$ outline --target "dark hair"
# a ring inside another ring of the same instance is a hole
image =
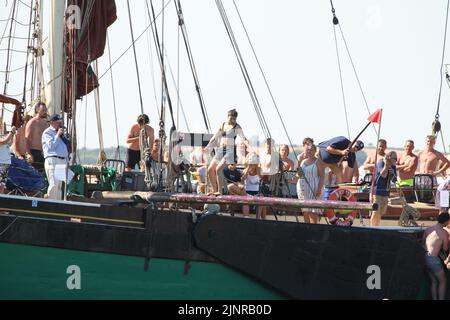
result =
[[[444,212],[440,213],[437,219],[438,223],[443,224],[446,222],[448,222],[450,219],[450,214],[447,212]]]
[[[413,146],[415,144],[413,140],[406,140],[405,144],[411,143]]]
[[[314,140],[312,138],[308,137],[306,137],[305,139],[304,137],[303,144],[301,145],[305,146],[307,144],[314,144]]]
[[[238,111],[237,113],[236,109],[231,109],[233,110],[228,111],[228,115],[230,115],[237,118],[238,116]]]
[[[137,121],[140,125],[147,124],[150,122],[149,117],[145,114],[141,114],[143,115],[139,115],[139,118],[138,116]]]
[[[46,104],[44,102],[40,101],[36,103],[34,107],[35,112],[37,113],[39,110],[41,106],[47,107],[46,106]]]
[[[383,143],[386,147],[387,145],[387,141],[384,139],[379,139],[378,144]]]

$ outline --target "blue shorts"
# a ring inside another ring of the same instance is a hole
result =
[[[425,259],[425,263],[428,270],[433,273],[438,273],[444,270],[441,259],[440,258],[436,256],[432,256],[426,255]]]

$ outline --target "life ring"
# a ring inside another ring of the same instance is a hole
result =
[[[330,208],[325,211],[327,217],[329,221],[332,225],[348,227],[352,226],[353,222],[357,216],[358,212],[357,210],[341,210],[339,211],[335,209]],[[329,196],[328,200],[333,201],[341,201],[356,202],[356,198],[349,190],[345,189],[335,189]],[[335,216],[339,213],[342,214],[347,214],[347,216],[344,220]]]

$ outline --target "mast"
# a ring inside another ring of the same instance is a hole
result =
[[[63,58],[64,23],[65,7],[66,6],[65,1],[57,0],[51,0],[49,3],[50,7],[49,34],[48,65],[49,78],[47,82],[43,99],[47,105],[49,114],[61,114],[62,110],[61,101],[62,84]]]

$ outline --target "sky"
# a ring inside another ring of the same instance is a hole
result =
[[[365,127],[369,115],[338,28],[338,41],[349,126],[347,130],[332,20],[330,1],[326,0],[235,0],[293,144],[300,144],[305,136],[313,137],[317,143],[342,134],[352,139]],[[333,0],[334,6],[371,112],[383,107],[383,120],[381,126],[381,137],[388,141],[388,147],[402,147],[406,139],[415,140],[417,150],[425,147],[425,136],[430,134],[438,103],[447,0],[424,1],[416,0]],[[211,125],[215,132],[226,119],[227,110],[235,108],[239,111],[238,123],[242,126],[247,137],[264,137],[249,94],[215,2],[210,0],[181,1],[190,43]],[[178,129],[183,132],[187,131],[186,121],[191,132],[206,132],[182,39],[178,32],[174,1],[166,1],[164,39],[169,83]],[[130,49],[113,67],[119,142],[116,133],[110,74],[106,73],[100,80],[100,96],[105,146],[124,145],[129,128],[141,112],[133,53]],[[223,1],[272,136],[280,144],[288,141],[239,20],[232,0]],[[161,99],[161,77],[151,34],[149,29],[136,43],[139,71],[142,87],[144,110],[150,117],[152,126],[157,128],[159,124],[157,107]],[[126,0],[116,0],[118,19],[109,29],[112,61],[116,60],[132,44]],[[79,120],[79,145],[94,148],[99,146],[93,96],[88,96],[80,105]],[[144,0],[132,0],[130,4],[135,38],[150,24]],[[450,139],[447,125],[450,121],[450,88],[444,80],[440,114],[447,151]],[[12,95],[21,91],[23,71],[11,75],[8,93]],[[0,32],[3,32],[12,1],[0,0]],[[377,137],[373,128],[369,128],[360,138],[368,144],[375,144]],[[0,71],[5,70],[7,40],[0,42]],[[99,62],[100,76],[109,68],[108,47]],[[22,66],[24,58],[19,53],[14,55],[11,69]],[[174,83],[179,83],[180,99],[187,121],[181,115]],[[450,63],[450,48],[446,49],[443,64]],[[19,2],[19,7],[26,14],[17,20],[26,21],[27,8]],[[156,13],[161,10],[162,1],[154,1]],[[17,26],[17,34],[26,35],[26,28]],[[4,73],[0,73],[0,91],[4,85]],[[17,40],[14,45],[18,49],[25,44]],[[169,115],[166,120],[167,128],[172,127]],[[160,17],[157,21],[160,34],[162,21]],[[436,149],[444,150],[440,139]]]

